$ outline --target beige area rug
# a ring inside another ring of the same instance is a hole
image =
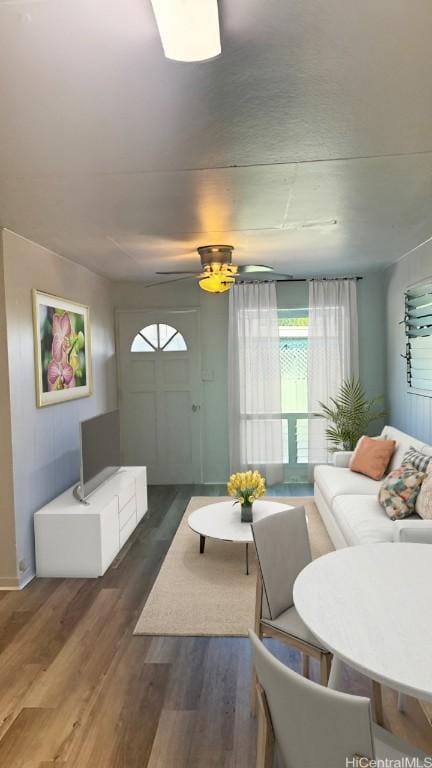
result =
[[[245,636],[253,624],[255,603],[256,563],[254,548],[250,545],[250,576],[244,574],[245,551],[243,545],[206,538],[205,554],[199,555],[199,536],[190,529],[187,522],[190,514],[199,507],[225,500],[221,497],[194,497],[190,501],[143,610],[134,631],[134,635],[215,636]],[[312,553],[314,558],[333,550],[332,545],[312,497],[278,498],[273,499],[291,506],[303,504],[306,510]]]

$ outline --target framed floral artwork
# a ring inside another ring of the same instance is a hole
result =
[[[92,392],[92,372],[90,326],[89,307],[33,289],[32,293],[33,299],[33,315],[37,406],[42,407],[78,398],[89,396]]]

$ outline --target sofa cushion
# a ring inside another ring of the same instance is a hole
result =
[[[425,453],[432,452],[432,447],[424,445],[423,441],[417,439],[391,426],[385,426],[382,431],[381,436],[383,438],[396,441],[396,448],[394,452],[390,463],[389,472],[398,467],[402,464],[405,453],[412,447]]]
[[[348,545],[352,546],[360,544],[390,542],[394,541],[394,523],[387,516],[378,501],[376,493],[372,495],[340,495],[334,500],[332,509],[333,515]]]
[[[432,446],[427,444],[423,444],[421,448],[421,452],[429,456],[432,456]]]
[[[340,495],[349,494],[355,494],[364,495],[373,494],[377,497],[380,486],[380,482],[354,472],[347,468],[336,467],[331,465],[317,465],[314,474],[315,481],[319,487],[328,505],[331,506],[334,498]]]

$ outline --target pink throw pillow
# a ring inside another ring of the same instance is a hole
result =
[[[365,475],[377,481],[382,479],[385,474],[396,446],[396,441],[372,438],[363,435],[358,442],[350,462],[349,466],[351,470]]]

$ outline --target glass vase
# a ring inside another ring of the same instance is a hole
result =
[[[241,506],[241,523],[253,523],[253,505],[250,501],[245,501]]]

